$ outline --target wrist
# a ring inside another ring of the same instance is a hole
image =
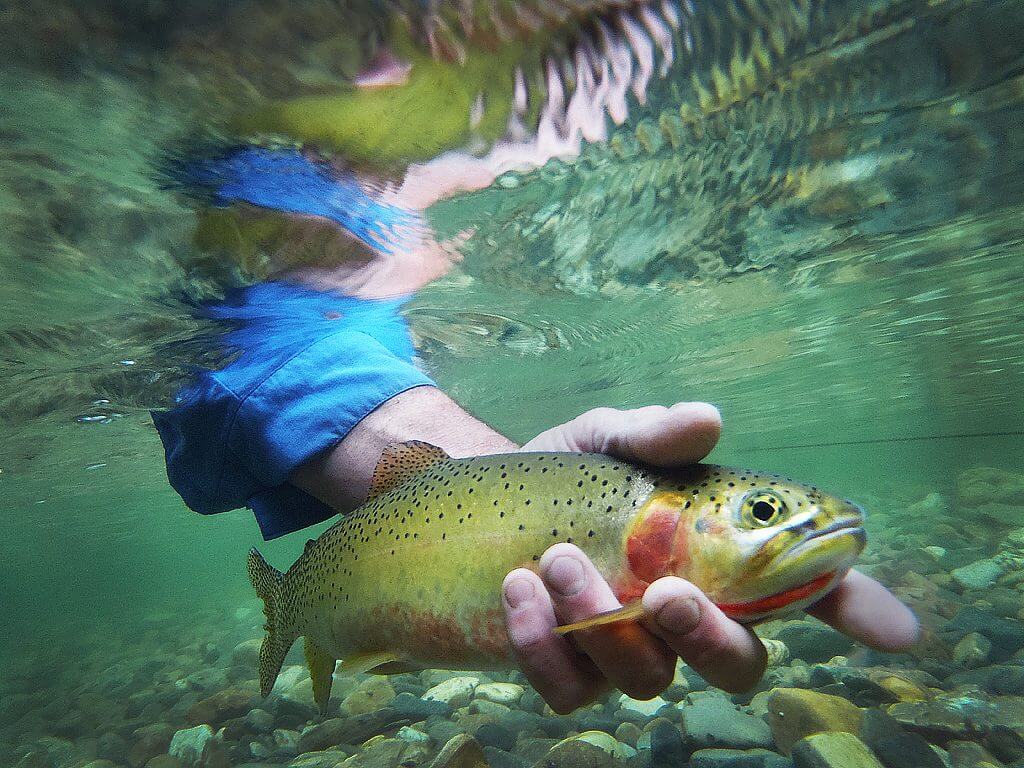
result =
[[[455,457],[498,453],[517,450],[516,444],[469,414],[443,392],[432,386],[419,386],[404,392],[386,401],[362,420],[335,446],[299,467],[289,480],[293,483],[341,512],[351,510],[363,502],[379,457],[388,445],[417,439],[436,445]]]

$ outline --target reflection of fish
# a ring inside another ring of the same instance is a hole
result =
[[[275,570],[254,549],[249,556],[249,575],[266,608],[267,632],[258,661],[262,691],[267,694],[294,639],[303,635],[317,703],[326,708],[336,659],[348,670],[388,672],[425,667],[501,668],[510,665],[499,592],[504,575],[518,566],[533,567],[549,544],[568,541],[580,545],[611,584],[626,608],[584,624],[591,625],[636,618],[640,595],[651,581],[672,573],[692,580],[730,616],[747,623],[801,607],[822,596],[849,567],[864,546],[863,514],[856,505],[782,478],[703,464],[675,471],[649,470],[595,454],[527,453],[451,459],[440,449],[423,443],[406,443],[386,450],[376,471],[368,502],[312,542],[285,575]]]
[[[684,9],[674,0],[520,0],[498,3],[488,1],[431,3],[427,11],[421,3],[395,0],[382,4],[390,15],[384,48],[407,65],[404,85],[386,88],[360,88],[273,103],[239,119],[234,126],[241,131],[279,133],[337,151],[349,161],[380,167],[430,159],[447,150],[485,142],[494,145],[502,158],[510,152],[539,166],[548,157],[578,153],[581,141],[598,141],[607,138],[606,116],[619,125],[626,119],[630,97],[643,104],[651,79],[667,74],[680,47]]]

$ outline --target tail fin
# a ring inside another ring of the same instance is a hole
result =
[[[268,696],[279,673],[286,655],[297,637],[284,613],[282,596],[283,574],[268,564],[261,554],[254,547],[248,554],[248,572],[250,580],[255,590],[264,603],[264,613],[266,617],[266,635],[260,649],[258,667],[262,696]]]

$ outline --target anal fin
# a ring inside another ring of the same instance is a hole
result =
[[[639,619],[644,613],[642,604],[639,600],[621,608],[599,614],[588,619],[554,628],[554,632],[562,636],[571,632],[589,629],[629,620]]]
[[[383,652],[360,652],[348,656],[341,662],[340,670],[349,674],[368,673],[382,666],[401,662],[401,657],[393,652],[381,651]]]
[[[305,637],[305,657],[311,676],[314,699],[322,715],[326,712],[332,686],[336,660],[333,655],[325,651],[310,638]]]

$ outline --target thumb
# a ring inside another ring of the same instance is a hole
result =
[[[603,408],[593,409],[567,423],[543,432],[523,446],[523,450],[577,451],[602,453],[626,460],[657,466],[680,466],[694,463],[706,456],[717,442],[721,429],[721,418],[717,409],[709,404],[696,402],[676,403],[673,407],[653,406],[630,410]]]

